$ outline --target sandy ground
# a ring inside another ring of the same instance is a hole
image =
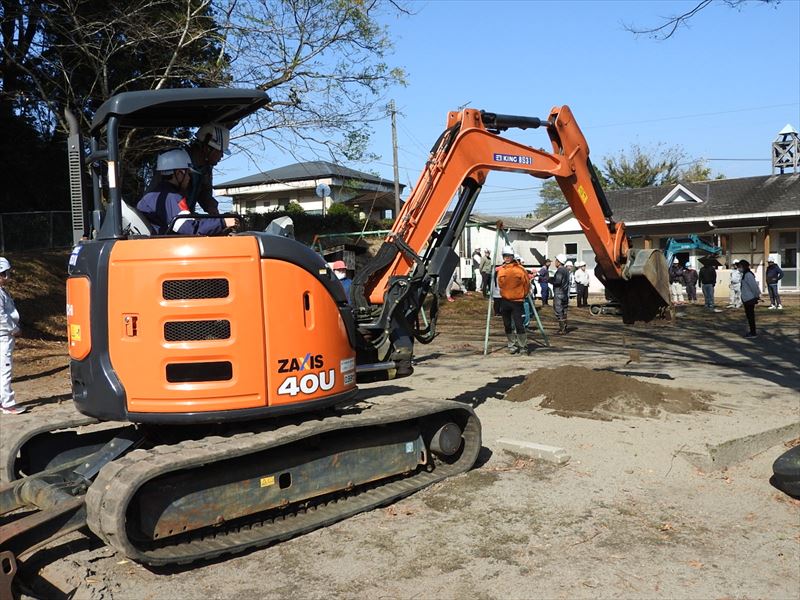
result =
[[[784,439],[723,470],[701,471],[685,459],[685,452],[703,452],[711,445],[800,423],[797,303],[780,315],[759,308],[760,338],[742,340],[742,313],[710,314],[691,306],[674,325],[622,328],[615,317],[592,318],[573,309],[571,332],[564,338],[551,337],[549,349],[532,333],[532,356],[507,356],[497,320],[493,320],[489,356],[482,356],[485,304],[473,296],[443,307],[440,336],[431,345],[418,347],[415,376],[393,382],[362,386],[364,396],[391,394],[398,402],[411,397],[450,398],[474,405],[483,425],[483,449],[476,468],[391,505],[271,547],[232,558],[180,569],[152,570],[126,560],[90,538],[76,534],[31,557],[24,565],[23,580],[41,596],[80,598],[411,598],[800,598],[800,504],[769,485],[772,463],[787,447]],[[641,416],[624,402],[611,420],[567,415],[540,406],[541,396],[509,402],[504,394],[542,367],[580,366],[621,374],[669,388],[695,391],[707,400],[708,410],[652,410]],[[0,419],[0,434],[20,419],[44,419],[70,407],[63,343],[21,343],[15,385],[20,401],[32,407],[30,415]],[[572,458],[565,465],[527,459],[502,451],[496,441],[502,437],[563,447]],[[554,331],[550,308],[542,312],[548,334]]]

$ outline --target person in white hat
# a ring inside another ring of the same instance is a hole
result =
[[[684,304],[684,283],[683,269],[681,268],[679,260],[675,258],[672,265],[669,268],[669,277],[671,297],[673,304]]]
[[[577,269],[574,274],[574,279],[576,288],[577,298],[576,297],[578,307],[588,307],[588,292],[590,281],[590,276],[586,269],[587,264],[583,261],[579,261],[577,264]]]
[[[523,316],[524,308],[523,303],[530,290],[530,279],[526,270],[515,258],[515,252],[511,246],[505,246],[502,251],[503,263],[500,267],[497,274],[497,280],[501,298],[499,305],[508,342],[508,349],[511,354],[523,353],[528,354],[527,337]]]
[[[193,140],[187,149],[195,170],[191,175],[191,184],[187,199],[191,205],[199,204],[206,213],[215,215],[219,214],[218,202],[213,195],[213,169],[220,161],[223,155],[230,155],[230,132],[229,128],[219,123],[210,123],[200,127],[197,131]]]
[[[158,235],[173,233],[185,235],[210,235],[220,233],[226,228],[235,226],[236,222],[233,218],[196,219],[190,216],[194,211],[194,207],[188,200],[186,195],[191,185],[191,173],[194,169],[187,151],[182,148],[175,148],[162,153],[157,158],[156,170],[160,178],[155,188],[145,194],[136,207],[150,222]],[[187,218],[176,218],[186,214]]]
[[[22,414],[27,408],[17,406],[14,392],[11,386],[13,362],[13,353],[15,345],[15,339],[20,331],[19,323],[20,318],[14,302],[7,290],[6,286],[11,277],[12,269],[8,260],[4,257],[0,257],[0,413],[5,414]]]
[[[741,290],[742,274],[739,268],[740,260],[735,260],[731,271],[729,293],[730,291],[730,299],[727,308],[738,308],[742,307]]]
[[[554,310],[559,326],[558,334],[563,335],[567,333],[567,316],[569,296],[570,274],[566,266],[567,260],[566,255],[562,253],[555,256],[555,263],[556,271],[551,281],[553,286],[553,302]]]

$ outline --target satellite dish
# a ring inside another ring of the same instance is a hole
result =
[[[315,191],[317,197],[324,198],[330,196],[331,190],[327,184],[322,183],[317,185]]]

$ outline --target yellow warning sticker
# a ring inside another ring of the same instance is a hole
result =
[[[583,185],[579,185],[577,190],[580,197],[583,203],[586,204],[588,200],[588,195],[582,186]]]
[[[70,324],[70,340],[74,342],[81,342],[81,328],[80,324]]]
[[[274,485],[275,481],[275,477],[273,476],[269,476],[267,477],[262,477],[260,480],[260,487],[266,487]]]

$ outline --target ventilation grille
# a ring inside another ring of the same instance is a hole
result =
[[[218,362],[180,363],[166,365],[166,373],[167,381],[171,383],[202,382],[213,381],[224,381],[232,379],[232,364],[227,361],[222,361]]]
[[[162,295],[165,300],[180,300],[199,299],[222,298],[228,297],[229,293],[229,284],[227,279],[221,278],[214,279],[200,279],[168,280],[163,282],[162,287]]]
[[[221,340],[230,338],[230,322],[227,320],[198,320],[192,321],[166,322],[164,326],[164,339],[169,342],[180,341]]]

